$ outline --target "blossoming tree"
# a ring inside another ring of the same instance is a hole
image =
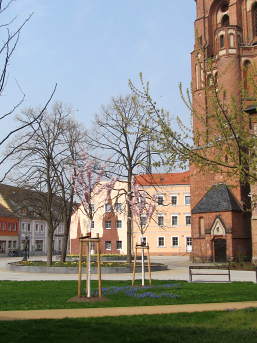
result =
[[[95,214],[100,207],[108,200],[116,182],[119,178],[112,178],[108,181],[103,181],[103,177],[105,172],[106,165],[105,163],[98,167],[96,163],[90,159],[88,155],[80,147],[80,153],[81,159],[80,163],[74,162],[74,170],[71,174],[71,179],[73,180],[75,193],[78,197],[83,207],[85,214],[88,219],[88,226],[87,230],[88,236],[91,236],[91,224]],[[87,297],[91,296],[90,282],[91,278],[91,270],[90,265],[91,259],[89,253],[88,260],[88,266],[89,264],[87,279],[88,277],[88,284]],[[95,201],[100,194],[103,202],[95,206]],[[89,251],[91,251],[91,243],[89,243]]]
[[[143,240],[144,234],[148,227],[154,213],[156,209],[156,196],[155,194],[150,198],[145,190],[140,190],[138,184],[133,183],[132,188],[131,197],[127,197],[127,201],[131,209],[132,215],[130,219],[135,221],[140,231],[141,235],[141,241],[143,245]],[[142,286],[144,286],[145,277],[144,268],[144,249],[142,249]]]

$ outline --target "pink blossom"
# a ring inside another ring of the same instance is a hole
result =
[[[82,168],[74,162],[74,171],[70,173],[71,180],[75,181],[74,182],[74,192],[79,198],[83,206],[86,216],[91,220],[93,219],[94,213],[92,210],[92,199],[95,199],[95,197],[105,191],[106,191],[106,195],[104,200],[108,199],[114,187],[115,183],[118,179],[118,177],[109,179],[111,180],[106,182],[101,182],[103,176],[106,168],[106,163],[103,164],[98,172],[95,172],[95,167],[96,165],[94,161],[90,160],[89,156],[85,153],[80,146],[80,153],[82,161],[83,166]]]

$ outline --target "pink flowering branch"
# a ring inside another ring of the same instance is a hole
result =
[[[89,220],[93,220],[94,214],[95,212],[92,205],[95,201],[96,197],[106,191],[106,195],[102,201],[106,201],[109,197],[114,187],[115,183],[118,179],[118,177],[114,178],[106,182],[102,182],[106,167],[106,163],[102,164],[98,171],[96,171],[96,163],[90,159],[88,155],[87,155],[80,146],[80,153],[82,161],[82,167],[77,165],[74,161],[74,170],[71,174],[71,178],[74,183],[74,192],[79,198],[83,206],[85,213]]]
[[[132,220],[133,219],[136,223],[140,229],[142,235],[144,234],[148,227],[154,213],[156,209],[156,195],[153,195],[151,199],[147,199],[147,193],[143,190],[139,191],[139,185],[133,183],[132,187],[132,191],[127,198],[127,201],[130,205],[133,218],[129,218]]]

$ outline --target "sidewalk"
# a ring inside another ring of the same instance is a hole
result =
[[[152,279],[159,280],[189,281],[189,272],[188,267],[192,264],[188,256],[157,256],[155,257],[151,257],[151,262],[164,263],[168,265],[168,270],[155,272],[151,272]],[[9,258],[0,258],[0,280],[19,281],[39,281],[62,280],[78,280],[78,275],[74,274],[57,274],[35,273],[17,272],[13,272],[6,270],[6,264],[18,259],[10,256]],[[231,271],[231,282],[256,282],[256,271]],[[102,280],[132,280],[132,273],[106,274],[105,275],[102,269]],[[199,275],[199,278],[193,280],[198,282],[205,281],[213,282],[213,276],[210,277],[206,276],[202,279]],[[227,278],[216,276],[214,281],[218,282],[227,281]],[[46,260],[45,256],[41,257],[32,257],[31,260],[36,259]],[[141,273],[136,273],[136,279],[141,279]],[[92,280],[97,280],[99,275],[92,275]],[[83,280],[87,277],[83,273],[82,280]],[[146,278],[148,278],[148,273],[146,273]]]
[[[237,309],[243,309],[249,307],[257,307],[257,301],[253,302],[240,302],[222,303],[200,304],[167,305],[163,306],[151,306],[129,307],[103,308],[79,309],[69,309],[47,310],[21,311],[0,311],[0,321],[17,320],[48,319],[77,318],[101,317],[110,316],[123,316],[142,315],[165,314],[186,312],[190,313],[192,312],[215,311],[221,311]]]

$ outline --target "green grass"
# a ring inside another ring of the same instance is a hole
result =
[[[256,343],[257,339],[257,309],[249,309],[231,312],[177,313],[179,314],[128,316],[79,319],[46,320],[37,320],[9,322],[1,322],[0,331],[1,343],[16,343],[53,342],[57,343],[70,342],[77,343],[81,342],[96,343],[122,343],[126,342],[135,343],[186,343],[191,342],[212,343],[216,342],[223,343],[237,343],[239,342]]]
[[[178,295],[178,298],[169,298],[165,297],[154,299],[147,297],[143,299],[127,296],[122,292],[105,295],[110,301],[106,302],[82,303],[67,302],[67,300],[77,295],[78,281],[0,281],[0,311],[17,310],[61,309],[78,308],[107,307],[140,306],[149,306],[175,304],[190,304],[204,303],[227,302],[257,301],[257,285],[253,283],[237,282],[223,284],[219,283],[212,284],[206,283],[188,283],[184,281],[164,281],[154,280],[152,289],[145,290],[141,287],[136,293],[152,292],[156,294],[165,293],[170,293],[174,295]],[[131,286],[131,281],[103,281],[101,285],[105,288],[114,286],[118,287]],[[97,289],[98,281],[92,281],[91,285],[92,289]],[[174,284],[178,286],[168,288],[163,286],[167,284]],[[81,283],[83,291],[86,285],[85,281]]]

